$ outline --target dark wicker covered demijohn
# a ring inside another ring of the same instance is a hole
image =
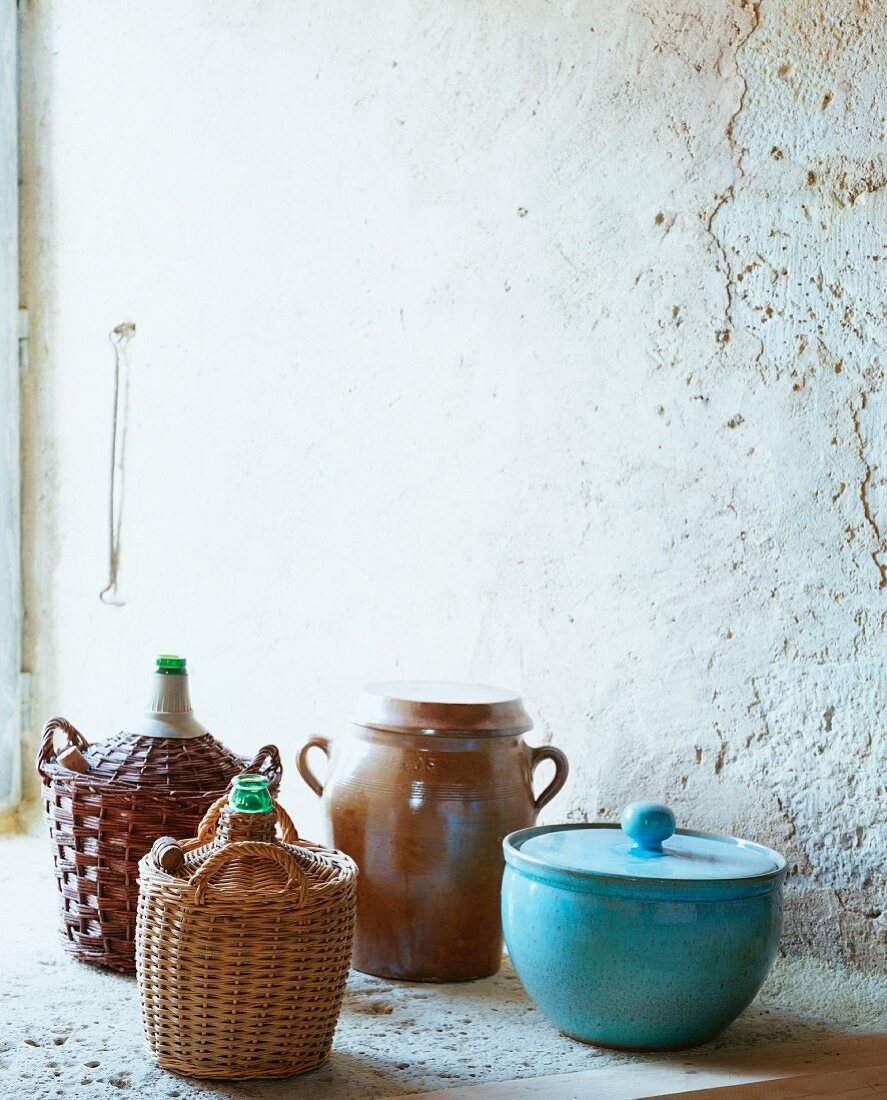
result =
[[[159,658],[150,705],[138,732],[123,732],[91,746],[67,719],[55,718],[46,723],[37,762],[60,895],[61,935],[65,949],[77,959],[125,970],[134,970],[134,945],[138,890],[138,863],[161,835],[192,836],[207,808],[224,794],[234,776],[245,771],[266,775],[273,790],[279,786],[281,765],[277,747],[265,745],[251,762],[230,751],[203,728],[192,715],[184,658]],[[66,744],[55,747],[59,734]]]

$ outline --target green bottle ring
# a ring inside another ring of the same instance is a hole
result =
[[[187,675],[186,658],[168,654],[162,654],[156,658],[156,669],[157,673],[165,675]]]
[[[253,774],[245,773],[235,777],[228,805],[237,812],[252,814],[273,812],[273,802],[269,791],[267,778]]]

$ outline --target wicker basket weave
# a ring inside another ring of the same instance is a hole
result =
[[[159,835],[192,835],[203,813],[226,789],[234,776],[246,770],[262,772],[276,789],[282,771],[278,749],[266,745],[250,763],[234,754],[209,734],[190,739],[143,736],[122,732],[92,747],[66,719],[56,717],[46,724],[36,766],[42,780],[44,812],[53,846],[55,873],[61,897],[61,938],[66,951],[79,960],[131,971],[134,967],[135,920],[138,896],[138,863]],[[55,738],[59,732],[80,752],[89,770],[81,773],[64,766],[56,759]]]
[[[161,1067],[193,1077],[228,1079],[279,1077],[305,1072],[323,1064],[329,1056],[349,969],[354,929],[356,865],[346,856],[299,839],[286,812],[274,803],[281,839],[275,838],[275,814],[240,814],[230,809],[222,797],[208,812],[195,839],[184,843],[185,865],[173,874],[163,871],[152,852],[141,861],[136,954],[141,1013],[148,1050]]]

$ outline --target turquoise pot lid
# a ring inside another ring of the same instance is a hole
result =
[[[621,827],[601,825],[554,826],[536,830],[518,847],[521,855],[562,870],[597,875],[665,881],[711,881],[745,879],[771,875],[786,867],[782,857],[763,846],[729,837],[675,829],[675,819],[671,810],[662,804],[650,802],[635,802],[626,807],[621,818]]]

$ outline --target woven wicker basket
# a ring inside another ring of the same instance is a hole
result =
[[[280,783],[281,765],[277,748],[266,745],[251,763],[237,756],[209,734],[189,739],[138,735],[122,732],[92,747],[66,719],[56,717],[46,724],[36,766],[41,777],[44,811],[53,847],[55,872],[61,897],[61,936],[65,950],[79,960],[131,971],[134,967],[135,920],[138,896],[138,863],[159,835],[192,835],[203,813],[226,789],[234,776],[246,770],[263,772],[274,789]],[[72,770],[58,761],[53,741],[60,732],[78,752],[74,754],[87,771]]]
[[[171,874],[158,865],[168,846],[164,841],[141,861],[136,957],[142,1019],[148,1050],[161,1067],[193,1077],[235,1079],[287,1076],[316,1068],[328,1059],[349,969],[354,929],[356,866],[348,856],[299,840],[287,813],[275,803],[276,814],[243,814],[232,811],[223,797],[208,811],[195,840],[184,842],[185,866]],[[275,836],[275,819],[281,830],[281,839]]]

